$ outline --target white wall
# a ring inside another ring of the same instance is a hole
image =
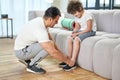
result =
[[[67,7],[69,0],[54,0],[54,3],[53,1],[52,6],[55,6],[59,8],[61,12],[67,12]]]
[[[9,18],[13,18],[13,23],[14,23],[13,25],[14,29],[13,27],[14,31],[14,35],[18,35],[17,34],[20,30],[22,28],[22,24],[23,26],[28,20],[28,14],[29,10],[46,10],[49,6],[50,8],[51,4],[44,0],[0,0],[0,17],[2,13],[3,14],[8,14]],[[6,34],[6,29],[5,25],[6,27],[5,21],[2,22],[3,24],[3,30],[1,26],[1,21],[0,22],[0,36],[5,36]],[[9,29],[10,31],[10,28]],[[9,33],[10,35],[10,32]]]

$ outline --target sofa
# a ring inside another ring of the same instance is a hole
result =
[[[77,60],[78,67],[79,66],[84,69],[91,71],[105,78],[115,80],[120,80],[120,10],[85,10],[93,14],[95,18],[97,25],[97,31],[95,36],[89,37],[83,40],[83,41],[81,44],[80,50]],[[71,33],[73,31],[66,30],[61,27],[60,22],[53,28],[50,28],[49,31],[51,34],[54,40],[61,51],[65,54],[67,53],[66,48],[67,50],[66,42],[67,38]],[[29,20],[30,20],[36,17],[42,17],[44,13],[44,11],[29,11]],[[62,13],[62,18],[72,18],[73,20],[73,16],[69,14],[65,13]]]

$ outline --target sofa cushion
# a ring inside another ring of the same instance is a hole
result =
[[[113,24],[112,22],[113,26],[111,27],[112,31],[110,32],[115,33],[120,33],[120,11],[116,11],[118,12],[114,12],[113,19]]]
[[[107,33],[101,36],[111,38],[113,39],[117,39],[120,38],[120,34],[111,33]]]
[[[120,45],[120,40],[118,39],[105,38],[105,39],[100,40],[95,44],[93,52],[93,66],[94,72],[98,74],[99,75],[100,75],[109,79],[112,79],[112,67],[113,53],[115,48],[119,43]]]
[[[59,28],[49,28],[48,30],[52,37],[55,42],[56,42],[56,37],[59,32],[63,31],[63,29]]]
[[[56,43],[59,49],[65,54],[67,54],[67,42],[66,42],[68,37],[71,33],[71,31],[64,30],[62,31],[61,32],[57,34],[56,39]]]
[[[100,32],[101,31],[111,32],[113,17],[113,12],[109,13],[110,12],[102,12],[98,14],[98,18],[99,17],[97,21],[97,28]]]
[[[83,68],[88,70],[93,71],[93,52],[95,44],[100,40],[104,39],[105,38],[107,37],[94,36],[93,37],[89,37],[83,40],[83,42],[81,44],[80,51],[78,56],[78,60],[76,61],[78,61],[78,65]]]
[[[37,17],[42,17],[44,15],[44,11],[41,11],[37,10],[35,11],[29,11],[29,20],[33,19]]]
[[[112,80],[120,80],[120,43],[115,47],[113,56],[112,69]],[[120,40],[120,39],[119,38],[119,40]]]
[[[96,34],[96,36],[100,36],[106,34],[107,34],[107,32],[99,31],[97,31]]]

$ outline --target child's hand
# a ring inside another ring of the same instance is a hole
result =
[[[76,31],[72,31],[72,34],[76,33]]]
[[[72,33],[71,36],[73,38],[75,38],[77,35],[77,33]]]

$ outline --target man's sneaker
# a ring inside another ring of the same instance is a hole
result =
[[[24,64],[24,65],[29,66],[29,62],[30,64],[31,60],[20,60],[18,61]]]
[[[75,65],[71,67],[69,65],[65,65],[67,66],[63,67],[63,70],[68,71],[75,69],[77,66]]]
[[[28,73],[29,72],[42,74],[46,72],[44,69],[36,67],[36,65],[32,65],[31,67],[30,64],[27,68]]]
[[[63,62],[61,63],[59,63],[59,67],[62,68],[66,66],[67,64]]]

